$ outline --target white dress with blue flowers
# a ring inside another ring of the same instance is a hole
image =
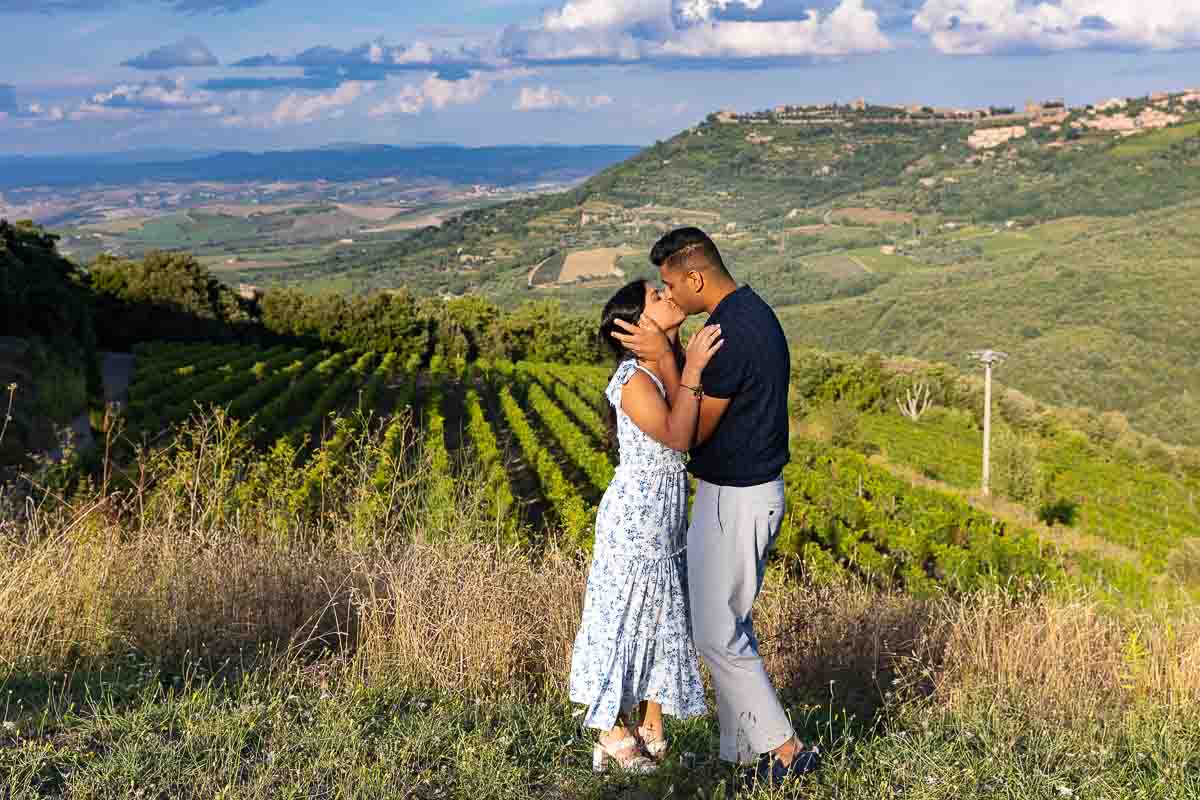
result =
[[[588,579],[581,626],[574,643],[569,689],[571,700],[589,707],[583,724],[598,729],[612,729],[620,712],[632,712],[643,699],[660,703],[664,713],[681,719],[706,713],[707,708],[690,626],[685,555],[688,481],[682,453],[663,446],[638,428],[621,407],[621,389],[640,368],[665,392],[658,378],[629,359],[620,364],[606,390],[606,396],[616,409],[620,464],[598,508],[592,564]]]

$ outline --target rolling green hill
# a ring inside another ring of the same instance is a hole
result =
[[[919,269],[899,274],[866,295],[823,303],[789,306],[780,313],[794,339],[825,348],[848,350],[875,349],[961,363],[966,350],[990,346],[1006,350],[1012,357],[1002,369],[1005,382],[1045,401],[1124,411],[1139,428],[1170,440],[1194,443],[1200,439],[1197,417],[1200,376],[1194,358],[1200,339],[1194,322],[1200,302],[1200,280],[1193,255],[1200,230],[1200,206],[1189,204],[1113,219],[1068,219],[981,239],[985,247],[942,269]]]
[[[1173,442],[1200,443],[1200,373],[1193,365],[1198,289],[1191,264],[1200,209],[1191,199],[1200,188],[1200,110],[1174,99],[1158,109],[1174,115],[1166,128],[1123,135],[1095,128],[1118,117],[1088,110],[1068,110],[1053,123],[1022,118],[969,120],[876,107],[780,110],[732,118],[718,115],[603,172],[571,192],[481,209],[356,260],[324,261],[255,274],[258,280],[365,290],[402,286],[429,294],[479,292],[505,303],[553,296],[577,312],[594,310],[622,280],[655,273],[643,257],[626,255],[618,262],[623,273],[551,286],[528,278],[533,267],[549,258],[608,246],[646,252],[663,230],[694,223],[713,233],[739,279],[754,286],[778,308],[794,341],[829,348],[888,352],[956,361],[966,349],[987,345],[1013,353],[1005,377],[1011,385],[1051,402],[1122,411],[1144,429]],[[1025,134],[994,147],[973,148],[967,140],[977,129],[1020,125]],[[1120,114],[1158,113],[1145,101],[1133,101]]]

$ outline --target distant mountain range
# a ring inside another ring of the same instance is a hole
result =
[[[233,151],[208,154],[166,153],[147,161],[134,154],[107,154],[96,156],[0,156],[0,191],[33,186],[66,188],[93,185],[128,185],[149,182],[349,181],[391,177],[407,180],[438,180],[456,184],[484,184],[510,186],[548,182],[566,182],[584,178],[636,154],[639,148],[626,146],[508,146],[469,148],[447,145],[411,147],[380,145],[346,145],[302,150],[254,152]]]

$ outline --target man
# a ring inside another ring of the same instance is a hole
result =
[[[785,335],[772,309],[748,286],[737,287],[713,241],[700,229],[688,226],[666,234],[653,247],[650,259],[658,267],[669,298],[688,314],[709,313],[707,324],[720,324],[724,343],[703,372],[698,427],[688,469],[699,480],[687,539],[689,588],[693,633],[699,653],[710,669],[717,695],[721,759],[751,765],[748,777],[773,784],[818,767],[818,753],[799,742],[766,672],[752,627],[752,605],[762,587],[767,553],[777,538],[785,503],[781,470],[789,460],[787,395],[790,376],[790,358]],[[629,334],[616,336],[640,358],[652,361],[672,357],[664,333],[648,318],[640,326],[622,325]]]

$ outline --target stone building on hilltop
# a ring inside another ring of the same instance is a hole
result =
[[[1011,126],[1009,127],[987,128],[977,129],[971,133],[968,139],[968,146],[976,150],[990,149],[998,147],[1010,141],[1026,137],[1028,132],[1026,126]]]

